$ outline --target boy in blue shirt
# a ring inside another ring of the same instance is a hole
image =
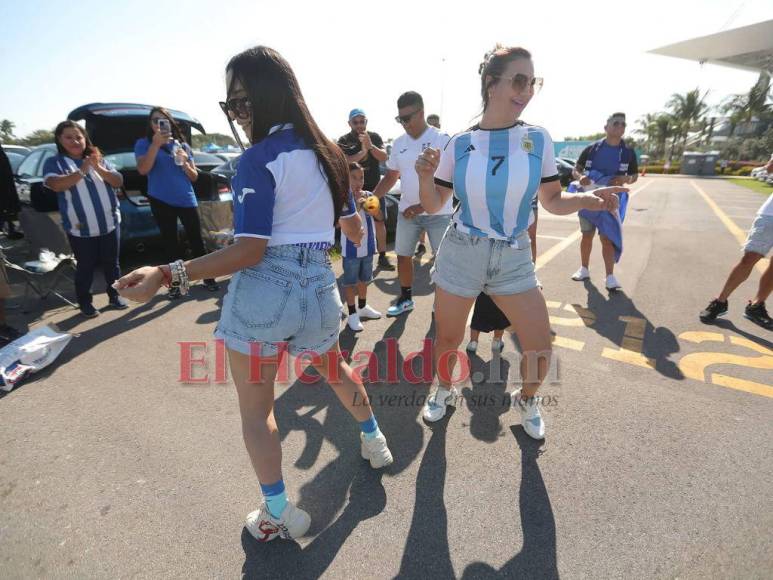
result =
[[[378,200],[371,192],[363,190],[364,180],[364,169],[357,163],[349,163],[350,187],[352,194],[351,203],[359,210],[364,229],[364,235],[359,244],[352,243],[342,231],[341,240],[343,263],[343,282],[344,296],[348,309],[348,325],[351,330],[358,332],[364,330],[361,319],[379,319],[383,315],[366,304],[367,286],[373,275],[373,260],[376,249],[375,221],[384,221]],[[358,303],[354,305],[356,296]]]

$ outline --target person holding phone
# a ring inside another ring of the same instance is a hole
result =
[[[110,305],[117,309],[125,309],[129,306],[112,286],[120,275],[119,256],[120,210],[115,190],[123,185],[123,176],[106,160],[92,143],[85,129],[72,120],[60,122],[55,129],[54,134],[58,154],[46,160],[43,167],[44,185],[57,193],[58,201],[62,222],[77,262],[75,278],[76,295],[81,314],[88,318],[95,318],[100,313],[93,307],[91,288],[95,269],[100,265],[106,281]]]
[[[252,145],[242,154],[233,180],[235,244],[184,263],[180,260],[168,266],[140,268],[118,280],[117,288],[127,298],[147,302],[163,284],[187,287],[189,280],[232,274],[215,335],[224,340],[240,405],[243,438],[263,494],[262,506],[247,516],[246,529],[261,543],[275,538],[298,539],[310,526],[310,515],[288,500],[282,473],[282,449],[274,411],[274,382],[283,356],[309,354],[308,362],[326,379],[343,405],[360,426],[360,456],[376,469],[392,464],[393,458],[371,408],[363,383],[344,360],[338,343],[342,305],[328,251],[333,244],[336,222],[353,244],[362,242],[362,223],[349,190],[348,165],[339,146],[326,138],[310,113],[289,63],[275,50],[260,45],[234,56],[226,67],[227,101],[220,103],[239,143],[241,139],[233,124],[235,119]]]
[[[202,234],[198,205],[192,184],[198,179],[198,173],[193,158],[193,153],[177,123],[166,109],[156,106],[150,113],[146,137],[139,139],[134,146],[138,172],[148,178],[147,196],[150,202],[151,209],[162,236],[167,262],[172,262],[183,255],[178,238],[178,220],[182,223],[194,257],[206,255]],[[203,282],[209,291],[217,291],[219,287],[214,278],[207,278]],[[167,295],[172,299],[179,298],[181,294],[177,288],[172,288]]]
[[[555,214],[568,214],[583,209],[615,209],[621,187],[611,187],[575,195],[562,193],[550,136],[544,128],[523,123],[520,116],[542,84],[542,79],[535,76],[531,54],[523,48],[496,46],[479,66],[483,112],[479,124],[453,137],[442,152],[436,147],[428,147],[416,161],[421,205],[430,215],[443,210],[453,194],[461,202],[440,245],[431,274],[435,287],[436,338],[433,356],[438,383],[428,398],[422,414],[426,421],[433,422],[445,417],[447,405],[455,405],[458,393],[452,382],[458,347],[463,339],[470,309],[480,292],[488,294],[515,329],[523,354],[521,365],[522,386],[511,394],[512,405],[520,412],[522,427],[534,439],[544,439],[545,427],[535,395],[548,370],[551,353],[551,335],[545,299],[539,290],[532,258],[528,227],[533,219],[532,200],[537,194],[544,209]]]

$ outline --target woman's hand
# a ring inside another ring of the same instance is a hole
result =
[[[435,172],[439,164],[440,156],[440,150],[431,147],[424,150],[420,156],[418,157],[415,165],[415,169],[420,178],[423,177],[434,177]]]
[[[176,149],[176,156],[182,159],[182,163],[186,163],[189,159],[189,156],[186,151],[184,147],[181,146]]]
[[[614,186],[612,187],[606,187],[597,189],[590,192],[595,198],[587,197],[589,205],[584,208],[595,211],[616,211],[619,207],[619,198],[618,194],[624,192],[629,192],[628,188]]]
[[[138,302],[147,302],[155,295],[162,285],[164,276],[160,268],[156,267],[146,266],[137,269],[122,277],[112,285],[118,291],[120,295],[128,299]]]
[[[152,144],[158,147],[160,147],[170,142],[171,140],[171,134],[159,131],[158,131],[153,135]]]

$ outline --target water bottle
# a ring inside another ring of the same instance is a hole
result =
[[[181,166],[185,163],[182,156],[180,153],[184,150],[181,144],[175,139],[173,147],[173,154],[176,165]]]

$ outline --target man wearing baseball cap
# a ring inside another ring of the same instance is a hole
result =
[[[606,137],[586,147],[582,152],[573,171],[574,179],[579,180],[580,186],[587,187],[594,185],[594,181],[590,175],[597,176],[596,185],[621,186],[634,183],[638,177],[638,166],[635,152],[623,139],[626,127],[626,118],[624,113],[616,112],[609,117],[605,126]],[[580,247],[581,255],[581,266],[572,276],[572,280],[579,281],[590,279],[589,263],[596,227],[587,219],[580,216],[580,225],[582,236]],[[600,232],[602,252],[606,270],[606,288],[611,291],[620,289],[620,285],[614,275],[615,249],[614,243]]]
[[[365,178],[363,189],[367,191],[373,191],[380,180],[379,164],[387,160],[387,154],[384,147],[382,138],[377,133],[366,130],[368,121],[365,111],[360,108],[354,108],[349,113],[349,124],[351,131],[339,138],[337,143],[347,157],[348,163],[358,163],[364,170]],[[386,227],[384,221],[376,221],[376,234],[379,256],[377,264],[380,269],[393,271],[395,268],[386,256]],[[381,198],[381,205],[382,215],[386,215],[385,200]]]

